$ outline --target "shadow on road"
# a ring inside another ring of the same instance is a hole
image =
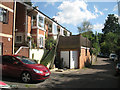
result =
[[[67,78],[71,79],[67,81],[67,80],[61,83],[57,84],[58,83],[54,83],[54,85],[51,85],[55,88],[67,88],[65,87],[69,88],[67,87],[72,88],[120,88],[120,76],[117,76],[116,78],[115,73],[115,69],[114,62],[107,59],[102,58],[104,59],[100,60],[100,63],[98,60],[97,64],[93,65],[86,70],[87,72],[88,70],[88,73],[84,74],[78,74],[74,73],[70,74],[63,74],[59,75],[62,80],[63,77],[63,79]],[[95,72],[91,73],[89,73],[89,68],[91,70],[92,68],[92,71],[96,70]],[[56,79],[52,79],[52,82],[56,82],[57,81],[58,80]],[[53,81],[55,80],[56,80],[56,81]]]

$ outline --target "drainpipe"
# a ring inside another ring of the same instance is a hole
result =
[[[12,54],[16,53],[14,52],[15,44],[15,26],[16,14],[16,0],[14,0],[14,9],[13,22],[13,38],[12,49],[13,49]]]

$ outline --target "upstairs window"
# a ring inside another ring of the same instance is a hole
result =
[[[55,24],[53,24],[53,33],[55,34],[59,33],[57,31],[57,25]]]
[[[37,23],[36,16],[32,16],[32,26],[37,26]]]
[[[38,22],[38,26],[44,28],[44,18],[43,17],[39,15],[38,20],[39,18]]]
[[[9,13],[6,9],[0,8],[0,22],[3,22],[3,24],[7,24],[8,22]]]

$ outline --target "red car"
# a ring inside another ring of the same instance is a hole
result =
[[[48,68],[43,65],[39,64],[38,64],[34,61],[30,59],[26,58],[16,55],[3,55],[2,58],[2,75],[14,77],[20,77],[20,78],[22,81],[27,83],[33,81],[40,80],[44,80],[48,78],[49,78],[49,77],[51,73]]]

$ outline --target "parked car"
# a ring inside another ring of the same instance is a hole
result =
[[[109,57],[110,60],[117,61],[118,59],[117,60],[117,55],[112,53],[111,53]]]
[[[51,73],[49,69],[45,66],[41,64],[38,64],[34,61],[30,59],[25,57],[26,58],[16,55],[6,55],[2,56],[2,74],[6,76],[16,77],[20,77],[21,80],[26,83],[33,81],[40,80],[44,80],[48,78],[49,78],[49,77]]]
[[[117,75],[120,74],[120,63],[119,61],[116,65],[116,73]]]

